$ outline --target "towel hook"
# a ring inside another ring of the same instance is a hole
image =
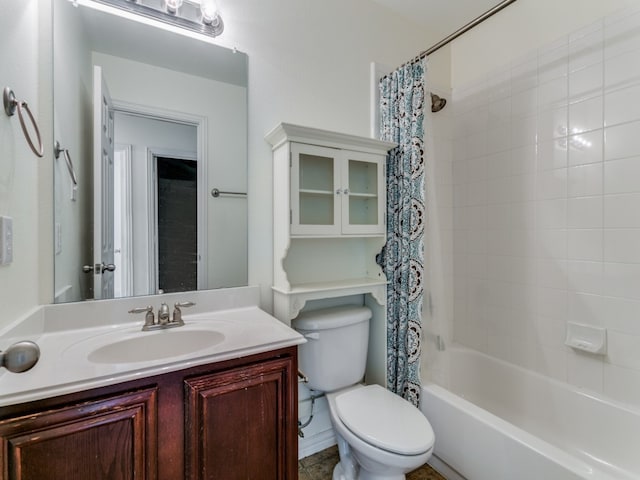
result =
[[[3,94],[3,101],[5,113],[10,117],[14,115],[17,108],[19,119],[24,136],[34,154],[39,157],[43,157],[44,153],[44,149],[39,129],[34,117],[26,101],[18,101],[13,91],[10,87],[5,87]],[[38,145],[38,148],[36,148],[28,131],[25,122],[22,111],[23,107],[25,109],[35,131]]]

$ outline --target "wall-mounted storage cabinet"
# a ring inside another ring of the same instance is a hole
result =
[[[301,312],[309,301],[329,301],[343,297],[363,296],[362,303],[369,305],[374,313],[370,327],[370,363],[367,368],[367,378],[374,382],[384,384],[385,356],[380,350],[386,345],[385,312],[387,280],[375,258],[386,242],[386,178],[385,171],[386,153],[396,145],[373,139],[282,123],[266,135],[266,139],[273,147],[274,235],[273,270],[274,316],[287,324]]]
[[[291,143],[290,179],[291,201],[291,235],[385,235],[385,226],[384,155],[366,153],[349,150],[343,150],[299,143]]]

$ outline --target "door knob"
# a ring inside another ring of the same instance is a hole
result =
[[[114,264],[109,264],[101,263],[103,264],[87,265],[83,265],[82,269],[84,273],[97,272],[104,274],[105,271],[109,271],[111,272],[115,271],[116,267]]]
[[[108,264],[102,263],[102,265],[100,267],[102,275],[106,271],[112,272],[115,271],[116,267],[114,264]]]

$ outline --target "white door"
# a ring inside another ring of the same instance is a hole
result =
[[[93,79],[94,89],[94,121],[93,132],[94,156],[94,299],[114,298],[114,236],[114,141],[114,114],[113,105],[100,66],[94,66],[94,75]]]
[[[116,145],[114,155],[114,264],[116,268],[114,275],[114,294],[115,298],[134,296],[133,283],[133,251],[132,188],[132,145]]]

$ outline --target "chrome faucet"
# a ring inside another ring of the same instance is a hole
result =
[[[145,322],[142,328],[142,331],[146,331],[170,328],[182,326],[185,324],[182,318],[181,308],[191,307],[195,305],[195,302],[186,301],[184,302],[178,302],[174,303],[173,318],[171,317],[168,305],[163,302],[158,311],[158,318],[156,322],[152,306],[136,308],[129,310],[128,313],[134,314],[145,313]]]
[[[162,303],[158,311],[158,324],[163,325],[167,325],[171,321],[169,308],[166,303]]]

